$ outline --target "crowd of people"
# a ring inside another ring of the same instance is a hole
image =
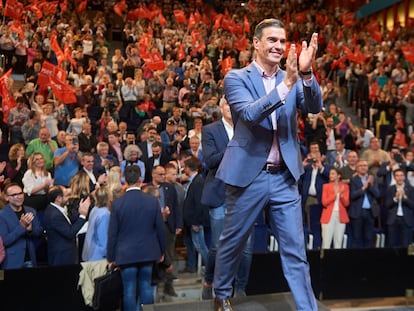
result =
[[[36,266],[42,260],[50,265],[63,265],[106,258],[114,265],[127,265],[122,274],[128,283],[128,302],[135,293],[132,274],[142,273],[142,304],[152,303],[154,298],[151,271],[163,267],[164,294],[176,296],[173,286],[176,236],[182,234],[187,251],[186,267],[180,273],[196,273],[196,252],[200,253],[206,269],[202,297],[211,300],[215,258],[226,212],[224,184],[215,175],[234,129],[232,113],[224,95],[223,78],[228,70],[247,66],[255,56],[249,38],[251,29],[264,17],[278,17],[284,20],[288,41],[310,40],[313,32],[318,32],[316,60],[312,64],[313,77],[319,82],[323,103],[322,111],[314,114],[297,111],[297,133],[305,173],[298,180],[305,228],[317,238],[312,248],[345,248],[344,234],[348,233],[348,247],[375,247],[377,232],[385,233],[385,246],[407,246],[412,242],[414,195],[414,108],[413,66],[405,57],[401,47],[413,45],[413,28],[395,25],[393,30],[382,29],[382,42],[378,43],[364,27],[372,21],[363,19],[348,27],[343,26],[343,16],[350,8],[328,8],[323,2],[295,1],[274,2],[250,1],[243,6],[229,0],[215,5],[190,1],[185,5],[180,2],[146,3],[137,7],[130,1],[125,1],[121,18],[112,12],[113,2],[95,0],[82,12],[72,2],[72,9],[38,17],[34,12],[26,11],[19,22],[6,17],[0,31],[0,48],[5,72],[24,75],[24,87],[15,89],[12,77],[0,80],[2,97],[1,146],[4,161],[0,163],[3,208],[0,212],[0,235],[7,251],[1,268],[8,269]],[[55,94],[52,88],[41,87],[38,82],[45,61],[63,68],[77,100],[69,104]],[[251,236],[246,243],[236,279],[235,295],[244,295],[253,248]],[[135,244],[140,253],[122,252],[117,243],[136,235],[134,230],[142,230],[149,238],[127,243],[125,249]],[[112,41],[114,23],[121,20],[123,24],[121,48]],[[131,13],[141,9],[152,10],[156,15],[134,18]],[[54,34],[67,60],[60,61],[52,39]],[[354,108],[357,117],[345,114],[339,103]],[[136,204],[146,207],[140,216],[131,209]],[[131,222],[135,217],[146,217],[141,226]],[[131,262],[140,262],[139,268],[127,266]],[[47,234],[47,252],[41,246]],[[184,12],[185,23],[179,20],[179,12]],[[354,54],[350,55],[343,47],[352,47]],[[363,55],[363,61],[356,59],[357,50]],[[304,20],[298,20],[300,12],[305,12]],[[232,166],[236,157],[226,160]],[[146,256],[141,249],[151,250]],[[9,111],[5,107],[16,103]]]

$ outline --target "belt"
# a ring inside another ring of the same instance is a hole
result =
[[[286,168],[286,166],[284,162],[283,162],[279,164],[266,163],[262,169],[264,171],[271,174],[276,174],[280,172],[282,170]]]

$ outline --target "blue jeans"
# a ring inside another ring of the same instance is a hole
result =
[[[201,254],[202,260],[205,266],[208,260],[208,249],[205,241],[204,232],[204,228],[201,224],[197,227],[199,228],[198,232],[194,231],[191,227],[191,236],[194,247],[197,251],[197,252]]]
[[[190,227],[186,226],[184,232],[184,243],[186,247],[187,251],[187,263],[186,265],[189,270],[193,270],[193,272],[196,268],[196,251],[192,240],[191,229]]]
[[[215,208],[210,208],[209,214],[210,214],[211,242],[208,254],[208,258],[205,271],[205,282],[209,284],[213,283],[215,263],[217,248],[220,236],[223,230],[225,219],[226,205],[224,204],[220,206]],[[249,238],[240,257],[240,261],[235,280],[235,291],[245,291],[248,281],[252,257],[253,241],[253,232]]]
[[[151,284],[152,271],[153,263],[148,263],[146,264],[142,264],[121,269],[121,274],[123,286],[123,311],[137,311],[141,310],[141,304],[153,304],[154,300],[153,291]],[[136,296],[137,292],[137,286],[138,288],[138,300]]]

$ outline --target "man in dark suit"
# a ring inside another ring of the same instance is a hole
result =
[[[162,146],[161,142],[156,141],[152,144],[151,148],[152,152],[152,156],[145,163],[145,179],[144,181],[149,184],[152,180],[152,172],[153,168],[159,165],[164,166],[170,161],[170,158],[165,151]]]
[[[150,157],[152,157],[152,152],[151,148],[152,144],[156,141],[156,137],[159,135],[157,129],[158,128],[154,125],[150,124],[146,129],[146,140],[144,141],[139,142],[138,145],[142,152],[141,160],[145,163],[147,162]]]
[[[92,193],[95,189],[95,188],[106,183],[107,181],[107,176],[106,172],[104,168],[99,168],[95,169],[94,166],[94,156],[90,153],[84,153],[82,156],[82,167],[81,171],[85,172],[88,176],[90,181],[89,184],[90,190]]]
[[[68,200],[71,191],[62,186],[58,185],[51,188],[48,193],[49,204],[45,211],[44,218],[44,222],[48,240],[48,261],[49,265],[54,266],[68,265],[77,264],[79,260],[78,249],[76,238],[77,234],[84,224],[85,224],[90,205],[90,201],[89,197],[80,201],[78,211],[79,215],[77,219],[71,221],[68,216],[64,206]]]
[[[201,199],[204,182],[202,176],[199,172],[201,169],[201,162],[196,157],[192,156],[190,158],[184,161],[184,171],[189,178],[188,183],[184,186],[186,191],[183,207],[183,215],[185,231],[184,232],[184,238],[187,248],[191,248],[191,242],[196,250],[201,256],[204,264],[207,264],[208,250],[204,236],[205,229],[209,224],[208,206],[207,207],[201,203]],[[188,263],[190,269],[195,268],[195,265]],[[194,258],[190,258],[188,260],[192,259]]]
[[[17,269],[36,266],[37,265],[34,240],[42,235],[43,230],[41,226],[35,210],[27,206],[23,206],[24,194],[21,187],[18,184],[12,183],[6,186],[4,190],[5,199],[9,202],[0,212],[0,232],[6,252],[6,256],[3,263],[0,265],[1,269]]]
[[[285,54],[287,38],[283,23],[275,19],[266,19],[257,24],[254,34],[253,41],[255,60],[250,65],[239,70],[229,70],[224,79],[224,92],[231,109],[234,125],[234,136],[228,145],[217,172],[216,176],[226,184],[226,194],[227,214],[216,257],[216,267],[214,276],[215,310],[226,311],[233,310],[229,297],[232,293],[232,284],[237,266],[236,264],[245,243],[251,232],[258,216],[266,206],[269,207],[269,220],[273,231],[278,238],[282,264],[289,285],[298,310],[317,310],[317,303],[311,286],[309,268],[306,256],[305,240],[298,237],[304,236],[301,207],[297,184],[303,169],[297,135],[297,109],[310,113],[319,113],[323,104],[319,85],[312,73],[311,68],[316,55],[318,37],[316,33],[312,34],[309,44],[302,42],[302,48],[298,61],[295,44],[291,45],[287,57],[285,71],[280,68],[280,62]]]
[[[175,256],[175,249],[176,235],[181,233],[183,226],[182,212],[178,206],[177,193],[174,185],[170,183],[165,182],[166,174],[166,169],[162,166],[157,166],[153,168],[152,175],[152,183],[148,184],[158,188],[160,196],[159,202],[162,210],[168,208],[169,213],[164,222],[166,231],[166,251],[165,253],[167,262],[173,263]],[[173,286],[173,281],[174,277],[171,273],[167,272],[165,278],[164,289],[164,293],[171,296],[177,296]]]
[[[208,256],[208,260],[205,268],[204,281],[202,293],[202,299],[213,299],[212,291],[216,254],[220,235],[223,229],[225,218],[226,209],[225,198],[225,184],[214,176],[221,161],[228,143],[233,136],[233,121],[232,123],[230,108],[224,96],[220,101],[220,107],[222,118],[219,120],[203,127],[202,132],[202,152],[208,171],[204,185],[201,199],[201,203],[209,207],[211,238]],[[247,284],[250,270],[252,254],[252,238],[250,238],[243,251],[241,259],[235,280],[235,295],[245,295],[245,291]]]
[[[127,186],[126,194],[112,202],[109,227],[108,231],[107,254],[107,259],[111,267],[116,266],[120,266],[123,285],[123,306],[125,311],[133,311],[137,310],[137,305],[146,304],[152,304],[154,300],[151,279],[153,264],[157,261],[161,260],[165,251],[165,232],[164,225],[159,204],[156,198],[148,194],[143,193],[140,188],[142,183],[140,170],[138,166],[127,166],[124,173]],[[138,291],[139,299],[135,298]]]
[[[388,212],[387,217],[387,234],[386,245],[389,247],[407,247],[412,241],[412,229],[414,226],[414,188],[408,183],[406,183],[405,171],[402,169],[395,169],[393,173],[395,185],[389,186],[385,195],[385,206]]]
[[[373,175],[368,175],[368,162],[364,160],[359,160],[357,164],[357,175],[351,178],[350,185],[350,200],[351,202],[348,211],[352,233],[351,247],[359,248],[364,247],[369,248],[374,247],[374,234],[375,218],[379,216],[379,206],[377,200],[380,196],[380,192],[376,181]]]

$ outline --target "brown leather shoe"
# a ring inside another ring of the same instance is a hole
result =
[[[214,311],[234,311],[234,309],[233,309],[229,298],[223,299],[221,299],[215,298],[214,303]]]

